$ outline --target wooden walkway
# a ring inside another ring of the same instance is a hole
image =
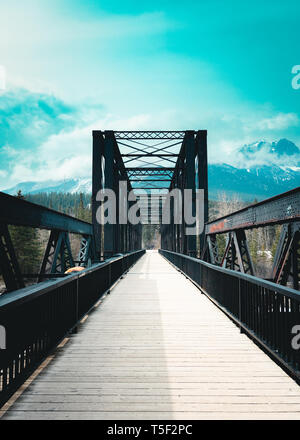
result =
[[[148,252],[89,316],[67,343],[58,349],[53,358],[48,364],[18,398],[3,414],[3,419],[141,419],[300,419],[300,387],[289,377],[253,343],[214,305],[189,281],[156,252]]]

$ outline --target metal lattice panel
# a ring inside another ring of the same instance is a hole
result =
[[[116,140],[121,139],[156,139],[183,139],[185,134],[185,131],[116,131],[114,132]]]
[[[162,217],[163,195],[160,193],[167,193],[171,187],[175,172],[179,170],[178,161],[186,131],[118,131],[113,133],[124,164],[125,168],[131,187],[134,191],[139,201],[141,222],[143,224],[160,224]],[[151,204],[145,193],[154,197]],[[161,200],[157,204],[155,198]]]

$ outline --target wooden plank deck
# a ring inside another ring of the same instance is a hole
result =
[[[300,419],[300,387],[289,377],[253,343],[214,305],[189,281],[156,252],[148,252],[90,315],[65,345],[58,349],[54,357],[7,411],[3,413],[3,420],[16,419],[122,419]]]

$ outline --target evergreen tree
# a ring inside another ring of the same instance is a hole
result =
[[[77,218],[84,221],[86,217],[85,208],[84,206],[83,195],[81,192],[80,195],[78,209]]]
[[[17,259],[19,263],[22,273],[34,273],[38,272],[41,259],[41,244],[39,238],[38,230],[33,228],[20,226],[10,226],[9,228],[11,237],[14,247]],[[23,199],[24,197],[20,191],[18,191],[17,197]]]
[[[142,234],[142,236],[143,246],[147,248],[148,249],[152,249],[157,247],[158,243],[159,229],[159,225],[148,224],[149,225],[143,225]]]
[[[277,226],[277,224],[274,228],[273,233],[273,239],[271,249],[271,250],[273,261],[275,256],[277,248],[281,233],[282,226]]]

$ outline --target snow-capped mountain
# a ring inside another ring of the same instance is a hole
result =
[[[237,193],[245,200],[262,199],[276,195],[294,188],[300,186],[300,149],[292,142],[286,139],[281,139],[276,142],[269,142],[262,140],[242,146],[235,151],[232,161],[234,166],[225,163],[221,164],[211,164],[208,171],[209,175],[209,188],[211,198],[215,198],[219,192],[225,192],[228,194]]]
[[[286,139],[282,139],[277,142],[270,143],[263,140],[250,144],[241,147],[235,152],[236,162],[234,166],[226,163],[216,164],[209,164],[208,169],[209,188],[210,198],[215,199],[218,197],[218,193],[223,192],[230,194],[236,193],[243,199],[247,201],[251,201],[255,199],[261,200],[300,186],[300,150],[294,143]],[[92,180],[90,176],[84,178],[68,179],[61,181],[29,182],[21,183],[3,192],[14,195],[20,190],[25,194],[34,194],[44,192],[92,193]]]
[[[52,181],[52,180],[41,182],[24,182],[20,183],[9,189],[3,191],[14,196],[20,189],[23,194],[35,194],[43,192],[49,193],[53,192],[78,193],[92,193],[92,182],[91,178],[87,177],[88,178],[64,179],[66,180]]]
[[[262,200],[266,198],[274,196],[294,188],[300,186],[300,168],[284,168],[276,165],[245,168],[238,168],[225,164],[211,164],[208,169],[209,188],[210,198],[217,199],[219,192],[225,192],[229,195],[232,194],[238,194],[244,201],[251,201],[255,199]]]
[[[277,142],[266,142],[264,140],[243,146],[235,151],[232,160],[231,164],[241,168],[256,167],[264,165],[276,165],[285,168],[300,167],[300,149],[292,142],[286,139],[282,139]]]
[[[268,153],[278,157],[289,156],[293,156],[294,159],[300,161],[300,151],[298,147],[292,142],[286,139],[281,139],[277,142],[272,142],[272,143],[261,140],[261,141],[246,145],[238,149],[238,152],[242,154],[246,158],[251,159],[255,156],[262,151],[265,151],[265,153]]]

